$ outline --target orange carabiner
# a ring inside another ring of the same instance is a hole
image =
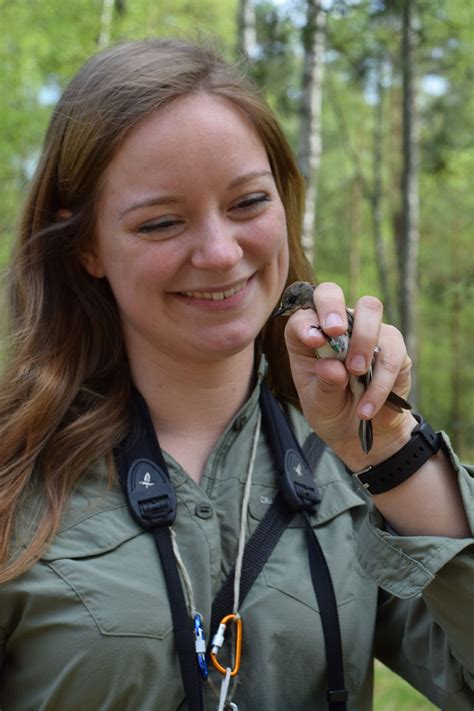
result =
[[[242,621],[239,614],[232,613],[222,618],[217,631],[212,641],[210,657],[214,666],[221,674],[226,675],[227,669],[220,664],[217,659],[217,655],[224,642],[224,636],[226,631],[227,623],[232,620],[234,622],[236,629],[235,652],[234,665],[229,676],[233,677],[237,674],[240,668],[242,641]]]

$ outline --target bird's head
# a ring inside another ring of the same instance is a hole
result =
[[[299,309],[314,308],[313,293],[315,287],[307,282],[301,281],[296,281],[287,287],[283,293],[281,301],[279,306],[272,315],[273,318],[283,315],[287,317]]]

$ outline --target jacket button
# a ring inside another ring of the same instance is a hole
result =
[[[199,517],[203,519],[207,519],[212,517],[213,513],[212,506],[208,503],[200,503],[202,504],[197,504],[195,510],[195,514]]]
[[[245,425],[248,419],[247,415],[241,414],[243,415],[238,416],[233,425],[233,430],[237,432],[241,431]]]

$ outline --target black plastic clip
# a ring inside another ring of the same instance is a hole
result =
[[[133,462],[129,469],[127,477],[127,490],[129,505],[135,519],[144,529],[149,530],[162,526],[171,525],[175,519],[177,506],[176,495],[167,475],[154,463],[146,459],[140,459]]]
[[[333,704],[338,703],[346,703],[348,699],[348,693],[346,689],[342,689],[338,690],[327,690],[327,698],[329,702]]]
[[[313,513],[317,505],[321,501],[317,487],[312,477],[311,472],[305,460],[299,452],[294,449],[287,449],[285,453],[284,464],[285,471],[280,483],[280,490],[291,510],[298,511],[305,510]]]

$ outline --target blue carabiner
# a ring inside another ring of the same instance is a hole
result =
[[[203,626],[202,623],[202,617],[197,613],[194,617],[194,625],[195,647],[199,669],[203,679],[207,680],[209,673],[206,657],[206,645]]]

